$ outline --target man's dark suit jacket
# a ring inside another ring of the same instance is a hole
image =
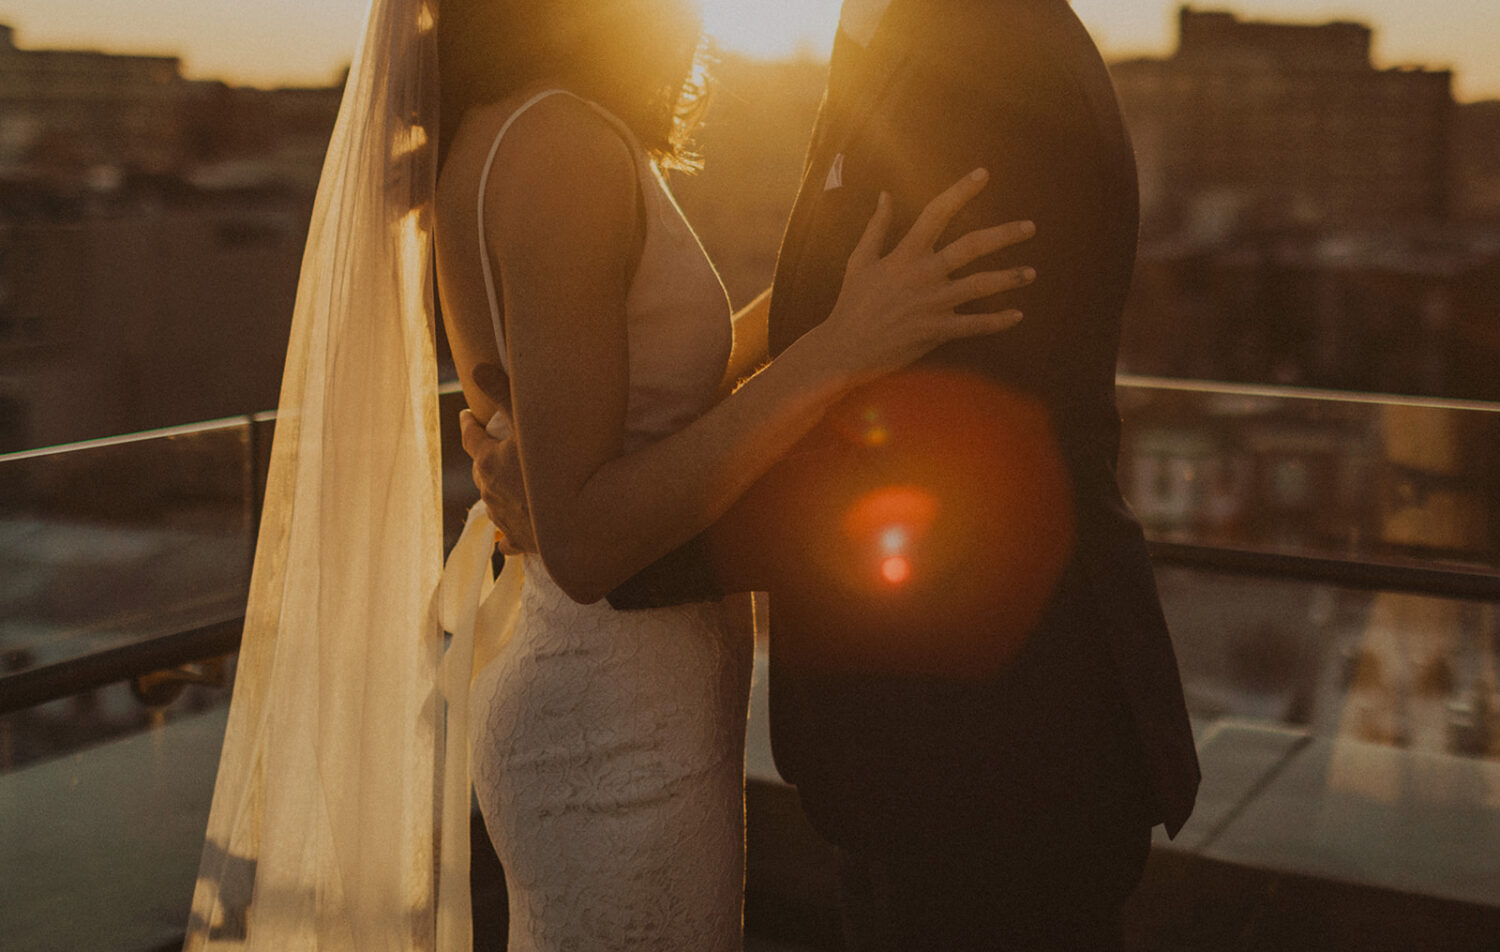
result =
[[[1140,764],[1150,816],[1175,836],[1191,811],[1200,775],[1176,665],[1141,529],[1118,491],[1115,468],[1120,438],[1113,383],[1121,314],[1135,258],[1138,206],[1134,159],[1105,66],[1066,0],[894,0],[869,50],[840,35],[803,185],[781,249],[770,318],[773,356],[828,316],[838,296],[848,258],[884,189],[896,199],[895,242],[930,198],[977,166],[989,169],[992,182],[953,222],[942,242],[976,228],[1020,218],[1037,222],[1037,238],[981,263],[986,268],[1032,264],[1040,274],[1033,286],[967,310],[1020,307],[1026,319],[1008,333],[945,344],[911,369],[850,396],[714,530],[611,595],[616,607],[643,607],[722,590],[770,590],[772,743],[780,773],[797,785],[816,825],[832,838],[853,843],[922,814],[950,813],[971,824],[1025,796],[1023,772],[1036,772],[1045,797],[1064,796],[1076,762],[1128,746]],[[1063,728],[1077,709],[1122,722],[1117,736]],[[880,559],[898,550],[905,560],[882,580]]]

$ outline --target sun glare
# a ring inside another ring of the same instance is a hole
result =
[[[727,51],[759,58],[779,58],[804,53],[826,56],[831,46],[839,19],[840,0],[702,0],[705,30]]]

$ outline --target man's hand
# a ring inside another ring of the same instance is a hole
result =
[[[537,548],[526,501],[524,484],[516,443],[511,435],[508,414],[508,385],[499,369],[482,364],[475,372],[476,382],[500,407],[491,432],[467,409],[461,412],[462,442],[465,450],[474,461],[472,475],[491,520],[498,529],[496,541],[500,551],[506,556],[537,552]]]

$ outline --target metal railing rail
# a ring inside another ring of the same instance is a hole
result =
[[[1161,377],[1121,373],[1115,377],[1118,388],[1166,391],[1285,400],[1302,400],[1332,403],[1406,407],[1488,413],[1500,413],[1500,402],[1355,391],[1335,390],[1275,384],[1256,384],[1185,378]]]
[[[1120,388],[1276,399],[1290,399],[1349,404],[1382,405],[1500,414],[1500,403],[1478,401],[1301,388],[1278,385],[1257,385],[1177,378],[1162,378],[1119,373],[1117,383]],[[278,413],[273,410],[153,430],[0,454],[0,464],[86,450],[102,448],[257,424],[274,424]],[[446,398],[462,394],[458,381],[447,381],[439,385],[439,395]]]
[[[1481,571],[1364,562],[1159,541],[1147,543],[1157,567],[1173,567],[1260,579],[1281,579],[1344,588],[1435,597],[1456,600],[1500,604],[1500,575]],[[73,696],[93,689],[237,652],[244,622],[242,616],[0,676],[0,716]]]
[[[55,456],[69,453],[117,447],[168,438],[179,438],[211,432],[275,423],[279,414],[275,409],[204,421],[124,434],[0,454],[0,465]],[[439,384],[438,393],[440,398],[462,394],[458,381],[447,381]]]
[[[1457,600],[1500,604],[1500,568],[1383,563],[1157,540],[1148,542],[1155,565],[1261,579],[1281,579],[1351,589],[1420,595]],[[0,675],[0,716],[107,686],[237,652],[244,620],[239,617]],[[1500,404],[1172,379],[1140,377],[1122,374],[1117,379],[1123,389],[1143,389],[1257,397],[1414,406],[1500,414]],[[276,413],[266,412],[104,439],[0,455],[0,464],[86,450],[245,426],[253,428],[274,424]],[[462,395],[456,381],[441,385],[440,394],[448,398]],[[264,465],[251,438],[252,463],[257,471]],[[263,489],[256,472],[256,505]]]
[[[156,429],[0,454],[0,464],[4,464],[51,457],[78,452],[112,448],[167,439],[187,437],[252,425],[259,421],[275,421],[273,412],[228,417]]]
[[[1383,563],[1152,540],[1147,543],[1156,567],[1175,567],[1262,579],[1283,579],[1350,589],[1429,596],[1454,600],[1500,604],[1500,574],[1482,570]]]
[[[157,672],[171,670],[211,658],[232,654],[239,650],[244,618],[240,616],[183,631],[130,643],[0,676],[0,716],[75,696],[116,683],[131,681]]]

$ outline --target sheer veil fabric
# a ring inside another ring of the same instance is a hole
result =
[[[443,700],[437,689],[442,642],[437,601],[442,559],[440,464],[431,275],[431,234],[437,128],[436,0],[373,0],[324,166],[302,267],[236,681],[185,949],[281,952],[468,952],[471,941],[467,890],[468,802],[466,751],[449,765],[450,782],[461,779],[461,830],[449,829],[449,855],[442,855]],[[439,902],[439,865],[448,869],[443,888],[452,890]],[[466,689],[468,658],[459,663]]]

